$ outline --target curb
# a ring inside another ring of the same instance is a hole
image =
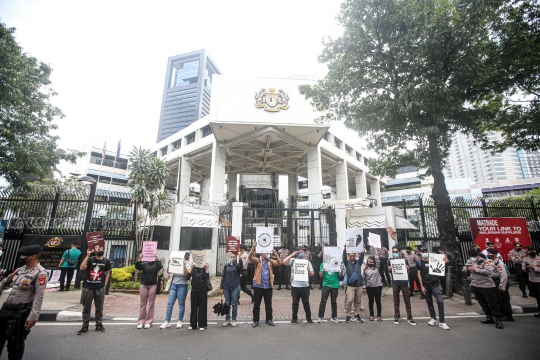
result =
[[[66,311],[59,311],[53,320],[43,320],[46,321],[71,322],[82,322],[82,312]],[[103,316],[103,320],[113,320],[113,317],[109,316]],[[95,321],[95,314],[91,314],[90,319],[90,321]],[[40,319],[41,321],[41,317],[40,315]]]
[[[520,306],[512,306],[514,313],[519,314],[530,313],[534,313],[539,312],[539,308],[537,306],[531,305],[524,305]]]

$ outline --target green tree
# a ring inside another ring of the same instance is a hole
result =
[[[299,89],[323,115],[318,121],[344,120],[346,126],[367,137],[369,147],[379,154],[379,159],[370,162],[371,171],[380,174],[394,175],[398,167],[405,164],[427,169],[427,174],[434,177],[432,195],[437,212],[437,226],[442,247],[447,253],[457,277],[461,262],[450,201],[443,172],[452,136],[456,132],[463,132],[485,140],[481,122],[488,106],[492,107],[497,104],[486,100],[511,89],[513,82],[497,62],[502,49],[509,51],[518,46],[495,36],[493,26],[507,9],[505,0],[347,0],[342,5],[337,18],[345,30],[340,38],[327,40],[319,60],[328,65],[328,75],[314,86],[304,85]]]
[[[49,87],[51,83],[49,79],[52,69],[47,65],[25,54],[14,38],[15,28],[9,28],[0,23],[0,176],[15,187],[24,186],[29,182],[52,177],[52,173],[56,170],[56,165],[62,160],[73,162],[83,153],[71,150],[65,150],[58,148],[57,143],[59,137],[50,133],[58,127],[53,122],[55,118],[64,116],[59,108],[52,105],[50,101],[52,96],[57,94]]]

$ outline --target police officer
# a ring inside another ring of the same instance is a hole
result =
[[[512,307],[510,302],[509,285],[508,276],[506,266],[502,260],[498,258],[499,253],[497,249],[492,248],[488,248],[487,252],[493,266],[493,271],[491,276],[496,285],[499,304],[503,316],[502,319],[504,321],[508,321],[515,322],[515,319],[513,317],[513,312]]]
[[[417,272],[417,268],[416,268],[418,256],[413,252],[411,247],[407,245],[406,249],[406,253],[405,258],[408,262],[409,266],[409,290],[410,296],[414,296],[414,283],[415,281],[417,285],[420,290],[419,280],[418,279]]]
[[[479,256],[479,251],[472,249],[468,251],[469,258],[464,266],[463,271],[469,273],[471,278],[471,290],[475,295],[478,302],[486,315],[486,319],[480,321],[484,324],[490,324],[495,323],[497,329],[503,329],[502,316],[497,296],[497,291],[495,285],[495,283],[491,277],[493,270],[493,266],[491,262],[483,259]]]
[[[37,245],[22,247],[19,251],[20,257],[17,261],[17,269],[0,283],[0,295],[6,286],[11,285],[12,289],[7,298],[0,311],[0,356],[7,340],[8,359],[22,359],[24,353],[25,341],[31,329],[35,324],[39,317],[40,313],[47,281],[47,274],[45,270],[39,263],[39,257],[42,247]]]
[[[523,298],[528,298],[528,295],[526,293],[526,283],[527,285],[526,277],[526,273],[524,273],[522,265],[523,263],[523,259],[528,255],[526,251],[522,250],[522,244],[516,242],[514,245],[514,249],[509,252],[508,255],[514,266],[515,272],[516,277],[519,283],[519,288],[522,292]]]
[[[526,248],[528,256],[523,259],[523,270],[527,272],[529,280],[531,295],[532,296],[536,297],[537,303],[540,309],[540,257],[537,256],[535,248],[532,246],[527,246]],[[540,312],[533,315],[536,317],[540,317]]]

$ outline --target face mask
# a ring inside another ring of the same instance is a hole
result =
[[[230,263],[233,265],[237,263],[237,259],[235,258],[230,258]]]
[[[429,255],[428,253],[422,253],[422,258],[426,259],[430,256]]]
[[[284,249],[287,247],[284,245],[281,247]]]
[[[536,252],[534,250],[533,252],[529,252],[529,256],[534,257],[536,256]]]
[[[469,259],[473,262],[475,262],[477,258],[476,257],[472,257]]]
[[[297,257],[300,259],[303,259],[305,255],[303,254],[305,253],[299,253]]]
[[[100,252],[96,252],[95,255],[101,257],[104,255],[104,251],[98,251]]]
[[[519,248],[515,248],[515,250],[519,252],[520,251],[523,249]]]
[[[15,267],[18,268],[26,265],[27,261],[28,258],[19,257],[16,262],[16,263]]]
[[[375,267],[375,264],[373,263],[368,263],[368,267]]]
[[[396,258],[400,257],[399,256],[399,253],[393,253],[393,257]]]

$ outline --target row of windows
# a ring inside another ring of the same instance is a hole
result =
[[[346,144],[344,144],[345,152],[352,157],[356,157],[356,161],[362,162],[362,155],[359,153],[355,151],[351,147]],[[341,149],[341,145],[343,144],[342,140],[341,140],[334,135],[334,146]],[[329,138],[331,134],[332,133],[326,132],[323,137],[323,139],[329,142]],[[366,167],[368,164],[368,159],[364,157],[363,162]],[[353,154],[356,153],[355,155]]]

